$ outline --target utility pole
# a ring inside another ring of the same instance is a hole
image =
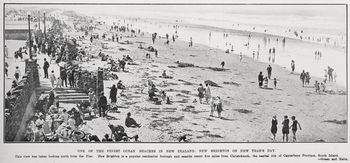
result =
[[[31,19],[30,14],[28,14],[28,27],[29,41],[29,54],[31,61],[32,59],[32,54],[31,45],[32,47],[31,43],[32,43],[31,39],[31,35],[30,22],[30,17]]]

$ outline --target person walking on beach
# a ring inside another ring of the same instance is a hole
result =
[[[215,97],[212,97],[210,101],[210,110],[211,108],[210,113],[210,117],[213,117],[213,113],[214,113],[216,107],[215,102],[216,101]]]
[[[305,86],[306,74],[304,70],[303,70],[301,74],[300,73],[300,78],[302,82],[302,86],[304,87]]]
[[[204,98],[204,94],[205,90],[202,84],[198,85],[201,86],[196,90],[198,90],[198,94],[200,103],[202,104],[202,99]]]
[[[225,62],[223,60],[220,65],[221,65],[222,69],[223,70],[224,70]]]
[[[52,88],[54,88],[54,84],[56,80],[56,78],[53,70],[52,69],[50,76],[50,80]]]
[[[329,80],[328,78],[329,81],[333,81],[333,70],[334,72],[333,67],[332,69],[329,65],[328,68],[328,76]]]
[[[263,84],[264,77],[261,71],[258,76],[258,81],[260,89],[261,88]]]
[[[271,77],[272,67],[270,65],[267,67],[268,79],[272,78]]]
[[[50,67],[48,60],[47,62],[46,58],[44,58],[44,63],[43,67],[44,73],[44,78],[48,78],[48,71],[49,65]]]
[[[193,46],[192,37],[190,37],[189,47],[192,47]]]
[[[105,117],[105,112],[107,109],[107,99],[104,95],[104,91],[103,93],[102,91],[101,96],[98,102],[99,112],[99,117]]]
[[[215,103],[217,112],[218,112],[218,118],[222,118],[221,115],[222,110],[223,112],[222,102],[221,98],[218,96],[217,95]]]
[[[282,129],[283,139],[283,143],[284,141],[288,142],[289,127],[289,120],[287,115],[284,116],[284,121],[282,122],[283,126]]]
[[[211,99],[211,91],[209,85],[210,84],[206,84],[205,93],[206,103],[209,104],[209,100]]]
[[[16,66],[15,74],[14,74],[16,81],[17,83],[19,79],[19,78],[21,75],[21,73],[18,66]]]
[[[274,115],[272,119],[271,132],[273,136],[273,141],[275,141],[276,134],[278,129],[277,126],[278,122],[276,118],[276,115]]]
[[[292,121],[292,125],[289,127],[292,129],[293,137],[293,142],[295,142],[297,140],[296,135],[297,129],[299,125],[299,129],[302,130],[300,123],[297,121],[295,116],[293,116],[291,117]]]
[[[113,84],[110,90],[110,95],[111,103],[116,103],[117,101],[117,89],[115,85]]]
[[[309,72],[306,72],[305,85],[309,85],[310,83],[310,82],[311,76],[310,78]]]
[[[292,73],[294,73],[295,67],[295,61],[293,60],[292,59],[291,64]]]

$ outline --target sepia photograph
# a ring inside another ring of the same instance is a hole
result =
[[[347,44],[347,4],[143,4],[41,3],[5,3],[3,14],[3,81],[3,143],[12,143],[180,143],[348,143]]]

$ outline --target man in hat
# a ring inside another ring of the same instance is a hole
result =
[[[104,95],[104,92],[102,92],[98,102],[99,110],[99,116],[102,117],[102,116],[105,117],[105,112],[107,109],[107,99]]]

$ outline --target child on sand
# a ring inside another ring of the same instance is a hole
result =
[[[289,126],[289,121],[288,116],[284,116],[284,121],[282,122],[283,126],[282,129],[283,139],[283,143],[286,139],[286,142],[288,142]]]
[[[56,89],[57,88],[59,88],[57,87],[62,88],[62,80],[59,76],[57,79]]]
[[[275,139],[277,131],[277,126],[278,122],[276,118],[276,115],[274,115],[272,119],[271,134],[272,132],[273,137],[273,141],[275,141]]]
[[[300,123],[295,119],[295,116],[293,116],[291,117],[292,121],[292,125],[289,127],[292,128],[293,138],[293,142],[297,141],[296,140],[296,136],[297,126],[299,126],[299,129],[302,130],[301,127]]]

